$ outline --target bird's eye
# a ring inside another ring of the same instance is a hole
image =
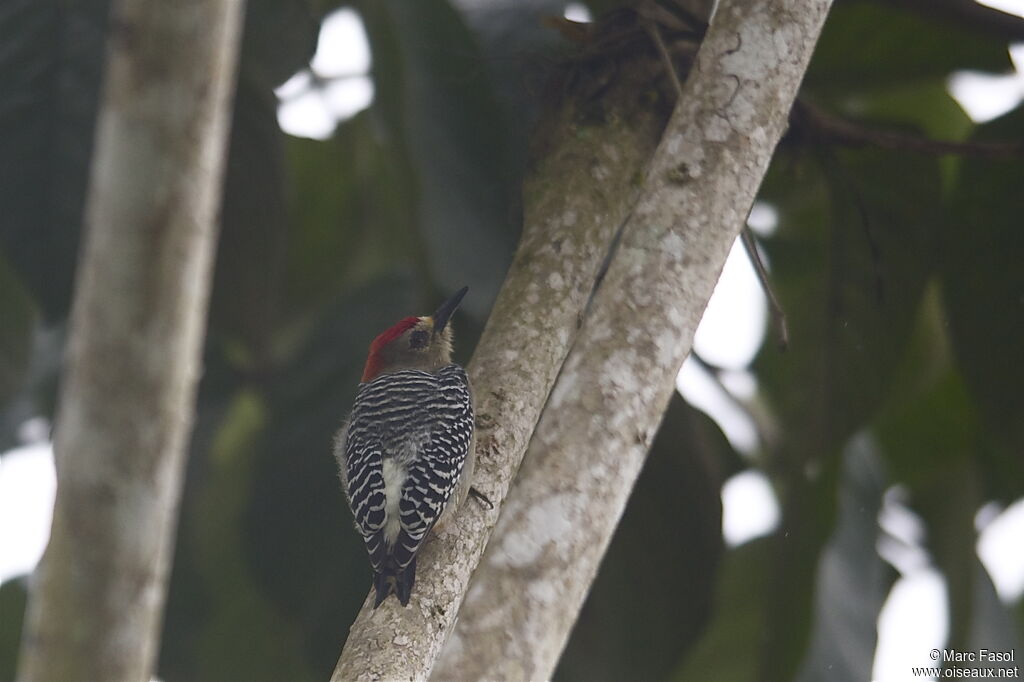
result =
[[[415,349],[421,349],[427,347],[428,337],[428,333],[423,330],[415,330],[410,337],[410,348]]]

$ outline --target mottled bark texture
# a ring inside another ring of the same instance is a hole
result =
[[[478,563],[543,406],[573,339],[609,245],[637,198],[642,175],[671,111],[671,103],[653,97],[640,102],[636,92],[660,72],[654,55],[638,56],[619,64],[582,65],[572,73],[566,105],[551,113],[536,137],[535,164],[530,170],[524,188],[524,232],[516,255],[468,369],[474,389],[477,417],[477,460],[474,485],[495,504],[492,510],[470,498],[447,528],[426,544],[418,560],[417,577],[409,607],[403,608],[392,598],[373,611],[371,594],[356,618],[332,680],[339,681],[425,679],[452,629],[471,574]],[[599,101],[592,98],[595,79],[603,84]],[[608,86],[608,69],[612,67],[617,75]]]
[[[534,432],[526,456],[460,612],[458,625],[432,674],[435,680],[549,680],[635,481],[672,392],[676,376],[730,248],[742,226],[781,134],[829,5],[829,0],[722,0],[653,160],[640,197],[623,230],[620,242]]]
[[[158,642],[188,435],[190,429],[205,321],[230,102],[236,68],[242,0],[183,0],[175,3],[122,0],[112,6],[107,71],[86,213],[86,233],[78,270],[67,361],[55,431],[58,488],[51,540],[33,580],[17,678],[23,682],[66,680],[149,680]]]

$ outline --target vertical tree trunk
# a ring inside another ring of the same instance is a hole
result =
[[[829,7],[830,0],[723,0],[718,8],[650,168],[641,197],[623,228],[621,241],[534,432],[531,444],[459,614],[457,627],[434,669],[434,679],[549,680],[619,519],[675,385],[675,379],[729,251],[742,226],[771,159]]]
[[[51,540],[32,582],[18,678],[24,682],[66,680],[147,680],[151,677],[164,601],[187,439],[190,429],[205,322],[230,101],[237,59],[242,0],[183,0],[179,2],[120,0],[112,8],[105,92],[100,113],[86,217],[86,235],[78,269],[67,362],[56,423],[55,446],[58,486]]]

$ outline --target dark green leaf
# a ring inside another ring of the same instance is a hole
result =
[[[240,66],[240,82],[268,94],[271,89],[281,84],[310,62],[316,49],[320,22],[311,0],[294,0],[283,2],[276,0],[249,0],[246,4],[246,16]]]
[[[834,531],[822,553],[816,578],[814,617],[808,654],[802,663],[797,682],[812,682],[826,679],[833,682],[870,680],[876,643],[878,617],[892,582],[892,572],[875,551],[879,532],[877,519],[887,481],[877,448],[867,436],[855,436],[846,448],[838,493],[838,514]]]
[[[0,585],[0,680],[14,680],[27,597],[24,581],[12,580]]]
[[[782,526],[774,541],[779,559],[773,566],[761,674],[766,680],[791,678],[805,653],[810,627],[812,592],[820,551],[832,529],[840,451],[852,433],[865,426],[888,392],[907,343],[931,264],[930,232],[939,221],[937,201],[941,188],[937,160],[869,150],[851,152],[818,148],[818,159],[778,157],[761,194],[779,209],[780,228],[765,244],[772,270],[772,280],[789,322],[790,344],[786,353],[766,344],[755,363],[764,393],[769,397],[782,426],[778,450],[779,488],[784,492]]]
[[[806,656],[811,636],[814,591],[819,572],[820,556],[834,527],[836,515],[836,495],[841,461],[837,449],[810,454],[796,449],[784,454],[795,457],[809,457],[803,469],[788,470],[778,478],[775,489],[781,492],[782,519],[778,530],[768,539],[772,549],[772,562],[765,568],[769,572],[763,609],[764,625],[758,667],[760,680],[791,679]]]
[[[400,156],[401,149],[383,135],[368,114],[363,113],[340,125],[331,139],[326,143],[291,137],[288,142],[291,189],[290,211],[294,226],[290,240],[285,292],[288,314],[302,316],[312,310],[322,312],[323,305],[345,291],[370,281],[395,268],[413,268],[420,257],[420,245],[414,226],[414,192],[407,161]]]
[[[284,136],[277,123],[277,100],[271,89],[308,64],[316,47],[319,23],[306,1],[280,3],[267,0],[258,0],[248,3],[225,176],[221,230],[211,303],[210,329],[219,339],[229,341],[234,361],[251,369],[266,368],[285,301],[280,293],[288,259],[288,237],[290,229],[287,195]]]
[[[928,547],[936,563],[945,575],[950,609],[950,647],[963,650],[967,647],[972,601],[975,534],[973,520],[982,500],[975,454],[984,444],[973,409],[958,377],[949,372],[926,391],[895,409],[879,420],[876,430],[895,481],[908,486],[912,507],[922,515],[928,529]]]
[[[64,325],[47,327],[37,323],[30,337],[31,348],[27,349],[27,369],[19,390],[12,395],[0,411],[0,457],[7,450],[22,444],[21,428],[27,420],[40,416],[52,422],[56,406],[58,385],[64,358],[65,330]]]
[[[856,106],[858,118],[883,122],[877,125],[892,128],[892,123],[919,127],[924,135],[941,140],[962,140],[974,130],[974,124],[948,90],[945,79],[939,77],[916,84],[872,93],[859,99]]]
[[[498,104],[479,47],[457,13],[444,0],[422,0],[413,3],[396,0],[368,5],[365,15],[373,49],[375,83],[382,119],[407,152],[416,178],[418,220],[432,277],[443,291],[453,291],[467,283],[476,295],[465,303],[467,311],[479,317],[489,308],[511,259],[518,231],[516,210],[520,169],[514,161],[516,148],[526,143],[510,134],[506,116]]]
[[[227,426],[232,406],[237,402],[241,384],[239,374],[234,371],[221,350],[223,344],[208,344],[203,360],[203,373],[196,402],[196,415],[192,433],[183,492],[180,504],[174,555],[167,597],[156,677],[169,681],[210,679],[209,675],[203,672],[208,666],[222,664],[202,659],[200,655],[205,628],[223,609],[223,603],[210,593],[207,559],[200,550],[201,530],[208,522],[210,481],[219,465],[211,463],[214,445]],[[214,513],[227,517],[237,513],[229,507],[236,501],[233,496],[225,496],[226,505]],[[233,537],[225,540],[226,549],[232,547]],[[248,577],[240,575],[239,582],[244,583]],[[227,524],[216,526],[223,530]]]
[[[908,354],[907,364],[919,369],[901,373],[913,383],[915,393],[904,388],[877,422],[876,430],[895,480],[909,488],[912,505],[924,518],[928,531],[928,547],[944,575],[949,600],[951,629],[949,647],[960,649],[1007,647],[1009,616],[994,594],[988,577],[975,555],[976,534],[974,520],[978,509],[986,499],[1014,500],[1023,493],[1024,465],[1019,458],[1002,456],[991,429],[985,428],[977,406],[960,376],[950,367],[948,352],[936,354],[932,361],[920,362],[925,342],[946,352],[941,326],[927,324],[932,316],[926,316],[914,346],[917,351]],[[945,371],[935,377],[935,370],[941,368]]]
[[[1024,346],[1024,236],[1024,197],[1019,181],[1024,175],[1024,164],[1019,160],[1000,162],[980,159],[964,159],[951,194],[951,209],[943,225],[939,259],[943,293],[956,360],[973,395],[977,398],[986,426],[1003,446],[988,465],[1008,475],[1024,450],[1024,366],[1020,360]],[[978,129],[977,140],[1018,140],[1024,138],[1024,108]]]
[[[943,78],[955,70],[966,69],[994,72],[1005,72],[1011,69],[1006,43],[992,39],[949,22],[938,21],[924,12],[913,12],[884,3],[866,2],[842,2],[833,6],[818,43],[805,82],[805,87],[812,91],[850,99],[857,93],[888,88],[903,88],[920,82]]]
[[[254,391],[242,391],[233,396],[220,414],[221,420],[205,455],[202,479],[193,478],[184,512],[181,546],[189,576],[177,576],[171,598],[191,597],[193,612],[184,614],[172,605],[167,618],[177,631],[169,633],[160,673],[170,679],[222,680],[226,679],[311,681],[322,677],[309,671],[303,637],[292,622],[282,617],[255,579],[244,544],[244,516],[252,492],[256,446],[266,426],[266,407]],[[184,646],[187,653],[185,660],[171,658],[170,654]],[[192,595],[180,593],[182,587],[193,591]]]
[[[1014,620],[1011,609],[1002,602],[984,565],[975,556],[973,570],[973,602],[971,628],[968,643],[969,650],[987,649],[991,651],[1020,651],[1024,643],[1021,636],[1021,632]]]
[[[23,385],[28,370],[35,319],[35,310],[30,297],[0,251],[0,333],[0,412],[8,401]]]
[[[818,454],[839,448],[851,433],[866,422],[891,385],[892,375],[903,354],[931,265],[932,235],[941,218],[937,202],[942,192],[937,162],[933,158],[868,150],[846,151],[821,149],[819,162],[790,157],[777,159],[761,195],[779,209],[780,228],[765,244],[773,273],[772,280],[787,315],[790,331],[790,349],[784,353],[767,344],[755,362],[764,386],[786,428],[788,451]]]
[[[876,424],[876,432],[881,440],[888,465],[894,480],[907,486],[912,491],[926,491],[941,485],[947,470],[961,468],[963,460],[972,458],[986,446],[976,410],[959,376],[949,370],[916,395],[884,414]]]
[[[62,318],[69,309],[91,153],[98,92],[105,54],[104,42],[108,7],[108,0],[65,3],[52,0],[8,0],[0,8],[0,92],[4,92],[0,112],[0,203],[4,217],[0,224],[0,245],[47,319]]]
[[[209,314],[211,335],[232,343],[245,365],[258,367],[265,366],[272,332],[276,331],[282,277],[286,260],[288,221],[285,198],[283,135],[277,123],[275,97],[269,92],[262,92],[243,82],[237,90],[225,178],[224,194],[221,212],[221,227]]]
[[[204,522],[193,527],[202,574],[212,602],[207,605],[211,615],[200,634],[198,656],[208,680],[238,678],[250,680],[310,680],[321,679],[306,668],[304,638],[291,621],[282,617],[254,577],[244,542],[245,512],[253,492],[254,450],[266,427],[265,406],[258,395],[242,391],[232,403],[210,452],[208,478],[194,513]],[[241,629],[247,633],[244,639],[236,635]]]
[[[570,45],[559,32],[550,26],[550,19],[562,16],[566,6],[565,0],[533,0],[526,4],[519,0],[501,0],[487,3],[455,3],[476,38],[498,102],[505,112],[511,140],[525,141],[540,115],[545,94],[550,97],[551,82],[564,71],[568,54],[579,47]],[[528,144],[509,144],[509,151],[517,167],[525,162]]]
[[[671,678],[676,682],[705,682],[710,679],[720,682],[748,682],[757,679],[758,663],[765,632],[764,607],[769,584],[767,578],[772,555],[769,540],[761,537],[725,553],[713,604],[713,617],[709,627],[692,652]]]

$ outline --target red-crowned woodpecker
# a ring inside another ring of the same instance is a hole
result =
[[[353,408],[335,439],[334,452],[339,464],[341,481],[358,531],[364,540],[374,574],[375,608],[393,591],[403,606],[408,604],[415,577],[417,555],[429,531],[442,525],[465,499],[469,491],[473,465],[474,418],[470,385],[464,368],[452,362],[452,331],[449,320],[469,288],[463,288],[439,307],[432,316],[405,318],[376,337],[372,342]]]

